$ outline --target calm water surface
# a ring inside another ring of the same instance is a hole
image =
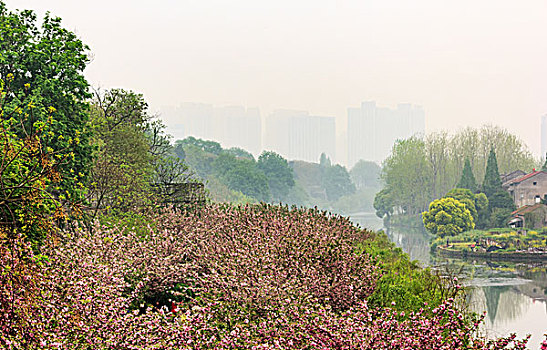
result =
[[[539,349],[544,333],[547,333],[547,264],[534,266],[521,264],[507,263],[496,263],[481,261],[467,261],[455,259],[435,259],[431,257],[429,247],[429,235],[423,230],[412,228],[385,229],[382,220],[376,217],[374,213],[358,213],[350,216],[353,222],[364,228],[375,230],[384,229],[392,241],[410,255],[411,258],[419,261],[424,265],[447,268],[453,271],[458,271],[467,285],[472,287],[468,297],[469,304],[472,309],[479,313],[486,311],[487,315],[485,320],[484,331],[488,336],[493,337],[505,336],[512,332],[516,332],[521,339],[528,334],[533,335],[528,344],[529,349]]]

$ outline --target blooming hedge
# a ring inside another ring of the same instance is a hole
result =
[[[358,244],[374,238],[373,233],[354,227],[347,219],[317,211],[265,205],[238,207],[212,205],[204,209],[185,213],[167,212],[157,216],[145,227],[97,226],[93,231],[77,230],[65,233],[54,247],[45,247],[38,256],[19,238],[0,245],[0,347],[11,349],[366,349],[524,349],[525,340],[516,340],[513,336],[488,342],[477,335],[478,322],[461,313],[452,300],[407,313],[392,307],[369,306],[367,300],[374,291],[382,270],[369,255],[356,248]]]

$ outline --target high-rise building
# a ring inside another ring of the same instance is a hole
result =
[[[318,162],[322,152],[332,158],[335,156],[335,117],[311,116],[305,111],[283,110],[276,110],[266,119],[265,128],[264,145],[264,149],[274,151],[286,158],[290,160],[302,160],[312,162]]]
[[[348,165],[350,168],[361,159],[377,162],[379,164],[389,155],[395,141],[399,139],[404,139],[417,134],[423,134],[425,131],[425,114],[421,107],[408,104],[399,104],[396,109],[377,107],[375,101],[368,101],[362,103],[360,108],[348,108],[347,131],[348,129]]]
[[[547,114],[541,117],[541,155],[542,159],[545,159],[547,151]]]
[[[245,108],[241,106],[214,107],[210,104],[184,103],[176,108],[166,109],[162,112],[171,120],[178,121],[170,129],[173,135],[177,139],[181,139],[191,136],[208,140],[213,140],[218,142],[225,148],[237,147],[242,148],[252,153],[253,155],[258,156],[262,148],[261,139],[261,128],[262,130],[261,117],[258,108]]]

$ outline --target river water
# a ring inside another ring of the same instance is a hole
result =
[[[412,259],[417,260],[423,265],[458,272],[465,284],[470,287],[468,298],[470,308],[480,314],[486,312],[483,332],[490,337],[506,336],[515,331],[520,339],[529,334],[533,335],[528,344],[528,349],[539,349],[543,336],[547,331],[547,262],[542,265],[529,265],[510,263],[495,263],[483,261],[468,261],[456,259],[437,259],[430,255],[429,243],[430,235],[422,229],[410,228],[395,228],[387,229],[383,227],[383,222],[373,213],[357,213],[350,216],[353,222],[364,228],[375,230],[383,229],[394,243],[405,251]]]

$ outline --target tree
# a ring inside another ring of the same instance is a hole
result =
[[[269,187],[274,201],[279,202],[283,201],[287,196],[290,190],[295,184],[293,172],[292,168],[289,167],[287,160],[275,152],[269,151],[264,151],[259,157],[257,163],[258,168],[263,172],[268,180]]]
[[[478,219],[476,222],[476,227],[482,229],[487,227],[489,218],[489,203],[488,199],[484,193],[476,193],[475,196],[475,206],[477,210],[478,214]]]
[[[356,190],[355,186],[351,181],[349,174],[345,167],[339,165],[335,165],[329,167],[325,169],[324,174],[322,178],[323,186],[326,192],[327,198],[330,201],[336,201],[341,197],[346,195],[355,193]]]
[[[182,145],[182,146],[191,145],[195,146],[203,151],[217,155],[220,155],[223,151],[221,146],[217,141],[204,140],[190,136],[182,140],[178,140],[175,142],[175,146]]]
[[[38,249],[48,235],[54,232],[57,223],[66,218],[65,211],[70,208],[63,207],[64,194],[58,191],[58,187],[61,180],[59,169],[70,157],[70,149],[64,150],[55,150],[42,140],[42,136],[50,132],[51,123],[38,121],[31,124],[30,128],[25,127],[27,120],[33,120],[34,115],[45,112],[34,105],[35,95],[29,94],[20,101],[21,105],[11,110],[4,108],[4,99],[11,93],[9,82],[6,86],[0,78],[0,114],[3,118],[0,122],[0,244],[3,244],[5,239],[11,239],[21,236],[31,243],[34,248]],[[16,131],[20,131],[22,126],[25,131],[25,137],[20,137]],[[56,111],[52,106],[47,112],[50,116]]]
[[[499,174],[497,162],[496,155],[494,148],[491,148],[486,168],[485,175],[482,187],[483,191],[489,199],[493,194],[497,192],[502,191],[502,186],[501,179]]]
[[[388,222],[394,210],[394,201],[390,192],[386,189],[383,189],[377,193],[374,199],[373,205],[376,210],[376,215],[380,218],[384,218],[384,216],[388,216],[387,217]]]
[[[324,153],[321,153],[320,158],[319,164],[323,167],[326,168],[332,166],[330,158]]]
[[[384,162],[382,172],[382,177],[386,184],[386,188],[391,192],[395,207],[400,207],[404,210],[406,214],[416,214],[426,209],[433,195],[433,179],[429,164],[426,157],[425,143],[417,138],[413,137],[406,140],[400,140],[396,142],[390,155]]]
[[[249,152],[241,148],[237,147],[233,147],[231,148],[223,151],[225,152],[233,155],[237,157],[237,158],[241,158],[251,160],[255,160],[254,156]]]
[[[93,216],[100,210],[115,210],[126,211],[132,208],[143,208],[155,202],[171,201],[166,196],[175,195],[172,189],[173,185],[197,181],[184,161],[176,155],[175,148],[171,145],[169,136],[165,134],[165,127],[163,123],[148,113],[148,105],[141,94],[121,89],[112,89],[104,92],[97,91],[92,106],[90,127],[94,132],[94,142],[96,149],[90,184],[90,201],[94,209]]]
[[[453,198],[458,200],[466,205],[466,207],[470,212],[473,217],[474,222],[476,227],[483,228],[487,226],[489,222],[489,209],[488,200],[484,193],[473,194],[469,189],[463,188],[455,188],[448,192],[443,198]]]
[[[475,192],[477,189],[476,181],[472,171],[471,166],[469,159],[470,158],[466,158],[464,167],[462,173],[462,175],[458,184],[458,188],[463,188],[468,189],[472,192]]]
[[[510,194],[506,190],[501,189],[493,194],[489,197],[489,207],[491,212],[495,208],[500,208],[505,209],[511,211],[515,211],[516,207]]]
[[[267,177],[257,166],[256,162],[245,159],[238,159],[233,155],[226,153],[222,153],[211,163],[217,178],[218,178],[232,190],[241,192],[245,195],[261,201],[267,202],[271,200],[271,195]]]
[[[430,203],[429,211],[422,213],[423,221],[425,228],[432,233],[442,237],[456,235],[467,230],[473,229],[475,227],[471,213],[464,204],[457,200],[452,198],[441,198]]]
[[[125,211],[134,207],[142,207],[151,203],[151,180],[154,171],[153,158],[150,152],[150,143],[145,133],[147,124],[151,119],[147,112],[148,106],[142,95],[133,92],[120,89],[113,89],[103,92],[97,91],[92,105],[90,126],[94,133],[93,142],[96,148],[89,186],[90,190],[89,200],[94,210],[92,214],[92,218],[101,210],[109,210],[113,209]]]
[[[59,167],[60,181],[59,186],[67,197],[76,196],[81,188],[78,183],[84,181],[88,174],[91,157],[90,134],[87,129],[88,114],[86,101],[90,96],[87,82],[82,72],[89,61],[88,47],[71,32],[61,27],[61,18],[53,18],[47,13],[38,27],[36,16],[33,11],[10,12],[0,0],[0,79],[6,80],[10,76],[11,93],[7,94],[3,102],[5,110],[12,110],[20,105],[22,95],[34,97],[33,101],[36,111],[54,107],[56,113],[33,113],[33,120],[25,120],[26,125],[14,126],[12,130],[23,140],[24,134],[36,121],[50,124],[49,133],[41,135],[41,141],[56,151],[70,149],[70,155]]]
[[[478,219],[478,212],[476,208],[475,201],[475,196],[469,189],[465,188],[455,188],[448,192],[443,198],[451,198],[455,199],[464,204],[471,214],[475,223]]]
[[[359,160],[353,167],[350,171],[350,176],[357,189],[368,187],[378,187],[380,184],[380,178],[381,168],[375,162],[369,161]]]

